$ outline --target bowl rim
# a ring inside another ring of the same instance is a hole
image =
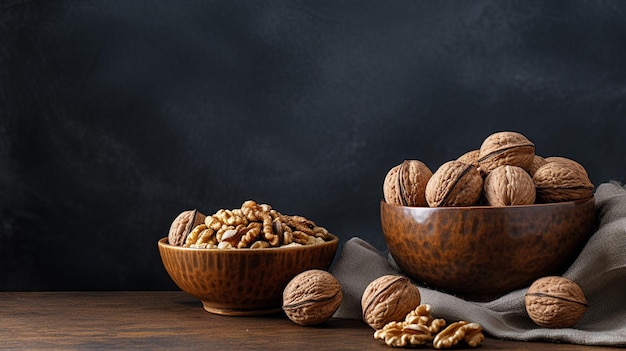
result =
[[[172,245],[168,243],[168,237],[166,236],[158,240],[158,246],[173,250],[178,250],[186,252],[216,252],[234,255],[238,253],[263,252],[273,252],[308,250],[314,247],[321,247],[338,244],[339,242],[339,236],[332,234],[328,234],[332,236],[332,239],[318,244],[295,246],[284,246],[265,248],[258,248],[254,249],[248,248],[224,249],[210,248],[195,248]]]
[[[386,202],[384,199],[380,200],[380,205],[394,207],[410,209],[429,210],[475,210],[498,211],[513,209],[520,209],[535,208],[540,209],[552,207],[575,206],[585,204],[591,201],[595,202],[595,195],[592,195],[591,197],[579,200],[545,203],[537,203],[526,205],[493,206],[489,205],[456,206],[442,207],[416,206],[408,206]]]

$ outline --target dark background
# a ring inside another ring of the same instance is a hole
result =
[[[180,212],[194,207],[209,215],[221,208],[238,208],[247,198],[271,205],[282,213],[304,215],[346,240],[356,235],[385,250],[377,214],[385,172],[405,159],[419,159],[433,168],[479,146],[490,133],[505,130],[522,132],[535,143],[537,155],[570,157],[585,165],[595,186],[610,180],[626,181],[626,1],[147,1],[1,1],[0,10],[0,290],[176,289],[160,263],[156,241],[167,234],[171,221]]]

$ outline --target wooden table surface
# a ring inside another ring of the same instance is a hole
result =
[[[314,327],[298,326],[281,314],[253,317],[233,317],[210,314],[203,309],[199,301],[181,291],[164,292],[0,292],[0,349],[21,350],[179,350],[228,350],[304,350],[317,349],[340,350],[393,350],[382,342],[373,338],[373,330],[362,321],[333,319],[320,326]],[[478,350],[605,350],[613,348],[548,343],[532,343],[504,341],[488,337]],[[432,346],[426,346],[419,349],[432,350]]]

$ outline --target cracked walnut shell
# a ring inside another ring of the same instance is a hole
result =
[[[480,173],[474,165],[454,160],[445,163],[438,168],[426,185],[426,199],[430,207],[470,206],[476,204],[482,195],[483,185],[483,179]]]
[[[425,195],[425,188],[428,181],[432,175],[432,171],[423,162],[416,160],[406,160],[391,169],[386,175],[383,186],[383,192],[384,198],[387,203],[396,204],[406,206],[427,206]]]
[[[496,168],[489,173],[484,180],[484,194],[487,201],[491,206],[529,205],[535,202],[536,193],[535,186],[531,177],[524,169],[516,166],[505,165]]]
[[[525,304],[528,315],[539,326],[550,328],[566,328],[575,325],[582,317],[588,307],[587,301],[581,288],[573,281],[563,277],[555,276],[548,276],[536,280],[529,288],[525,296]]]
[[[324,322],[331,318],[340,305],[343,299],[342,287],[336,278],[329,272],[322,270],[313,269],[301,273],[296,276],[288,283],[283,292],[283,303],[282,307],[287,317],[297,324],[306,326],[319,324]]]
[[[480,152],[478,162],[483,173],[487,174],[499,166],[506,165],[513,165],[528,170],[534,160],[535,152],[535,145],[523,135],[516,132],[497,132],[487,137],[483,142],[480,148]]]
[[[378,329],[390,322],[403,320],[410,311],[420,304],[421,296],[418,287],[412,283],[407,277],[396,275],[384,275],[371,282],[366,288],[361,299],[361,304],[363,316],[363,320],[374,329]]]

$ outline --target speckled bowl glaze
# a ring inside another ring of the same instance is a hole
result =
[[[595,200],[591,198],[583,201],[520,206],[498,207],[483,206],[438,208],[399,206],[381,201],[380,214],[382,229],[390,254],[401,270],[415,281],[436,289],[446,291],[470,300],[484,301],[529,285],[536,279],[548,275],[561,273],[572,263],[593,231],[596,224]]]
[[[324,243],[304,246],[260,249],[197,249],[168,245],[166,236],[157,242],[164,267],[172,279],[180,289],[200,300],[205,310],[212,313],[235,316],[258,315],[274,313],[281,311],[283,289],[292,278],[303,271],[311,269],[328,269],[335,255],[339,241],[337,237]]]

